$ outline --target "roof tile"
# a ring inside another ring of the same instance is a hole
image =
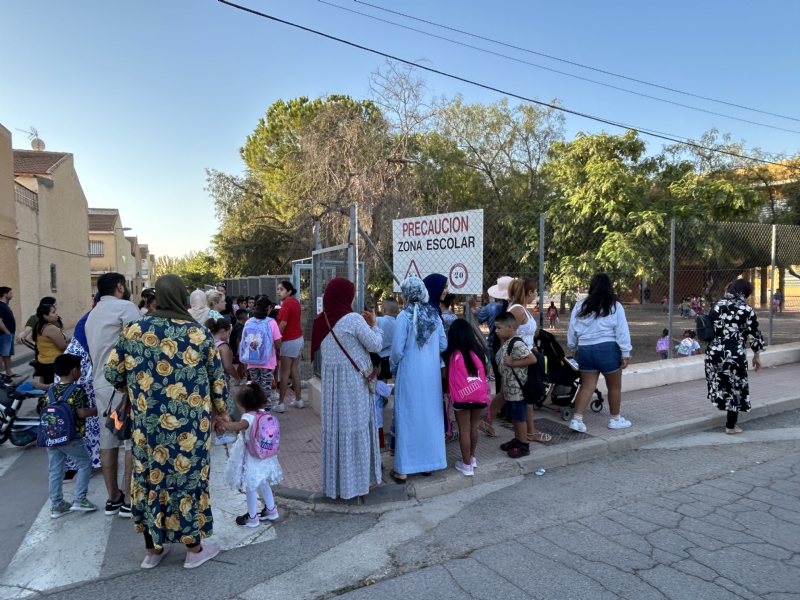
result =
[[[61,162],[71,155],[70,153],[56,152],[42,152],[30,150],[20,150],[14,149],[13,154],[14,172],[18,175],[26,174],[29,175],[49,175],[58,167]]]

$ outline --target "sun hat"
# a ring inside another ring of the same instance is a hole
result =
[[[493,298],[501,300],[506,300],[509,298],[508,293],[508,288],[513,279],[512,277],[508,276],[497,278],[497,284],[488,288],[488,295]]]

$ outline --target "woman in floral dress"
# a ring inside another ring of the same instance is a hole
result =
[[[122,332],[106,366],[105,377],[117,390],[126,391],[132,401],[133,423],[132,435],[134,468],[132,491],[132,512],[136,532],[144,533],[147,552],[141,568],[154,568],[169,550],[168,544],[182,543],[188,547],[184,567],[195,568],[219,553],[218,544],[200,542],[212,534],[212,518],[209,493],[209,454],[214,407],[221,421],[228,421],[224,392],[223,368],[218,356],[213,337],[205,327],[194,322],[184,306],[189,293],[178,275],[164,275],[156,281],[157,310],[152,314],[133,321]]]
[[[750,346],[754,352],[753,365],[757,373],[761,367],[759,354],[765,347],[754,309],[745,303],[752,292],[752,284],[748,281],[740,279],[731,284],[724,297],[712,307],[709,316],[713,324],[715,336],[706,349],[705,368],[708,387],[708,397],[720,410],[727,411],[726,434],[739,434],[743,430],[736,425],[739,412],[746,412],[750,410],[748,370],[745,343],[748,339]]]

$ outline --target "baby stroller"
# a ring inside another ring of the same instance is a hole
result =
[[[536,409],[542,408],[546,399],[550,397],[551,405],[545,407],[560,413],[563,420],[568,421],[572,419],[574,407],[574,401],[580,386],[580,372],[572,359],[567,358],[561,346],[557,341],[554,335],[542,329],[538,329],[535,342],[538,350],[546,357],[549,386],[548,394],[538,403],[534,405]],[[603,410],[604,399],[602,394],[599,390],[595,390],[596,399],[591,401],[590,407],[593,412],[599,412]]]

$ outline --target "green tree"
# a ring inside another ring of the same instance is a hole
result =
[[[206,285],[213,285],[222,279],[224,275],[221,268],[212,251],[190,252],[182,256],[176,257],[165,255],[157,257],[156,262],[157,271],[160,275],[172,273],[177,274],[181,277],[189,290],[202,289]]]

